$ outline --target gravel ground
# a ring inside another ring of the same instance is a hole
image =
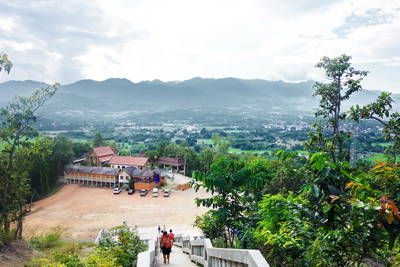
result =
[[[74,184],[65,185],[56,195],[34,203],[32,211],[25,219],[25,234],[28,238],[34,234],[39,234],[53,227],[58,226],[67,228],[64,234],[64,238],[83,239],[95,239],[101,228],[108,229],[121,225],[126,222],[129,227],[137,227],[142,238],[152,238],[156,236],[158,225],[165,226],[169,229],[173,229],[175,234],[194,235],[201,235],[200,231],[192,226],[196,216],[204,214],[208,209],[203,207],[196,207],[194,201],[196,197],[202,198],[210,195],[203,190],[196,192],[192,188],[182,191],[174,190],[175,185],[186,183],[192,179],[175,173],[174,179],[167,179],[167,188],[171,188],[171,197],[163,197],[161,193],[159,197],[152,197],[150,192],[147,196],[141,196],[137,193],[129,195],[124,191],[120,194],[114,195],[112,189],[104,188],[84,187]]]

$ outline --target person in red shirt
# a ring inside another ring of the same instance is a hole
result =
[[[173,232],[172,234],[172,229],[170,229],[169,232],[170,232],[169,235],[171,236],[172,240],[172,244],[173,246],[173,244],[175,240]],[[172,251],[172,247],[171,245],[171,253]]]
[[[163,253],[164,263],[169,263],[171,250],[172,245],[174,241],[174,237],[167,233],[167,231],[164,231],[162,236],[160,239],[160,244],[161,252]]]

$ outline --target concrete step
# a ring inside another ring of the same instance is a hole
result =
[[[157,261],[157,266],[167,266],[172,267],[179,266],[181,267],[186,266],[184,267],[196,266],[196,264],[191,261],[189,255],[185,253],[182,252],[182,248],[174,246],[173,245],[172,250],[172,251],[170,255],[170,263],[168,264],[169,263],[164,264],[163,261],[163,257],[162,253],[158,250]]]

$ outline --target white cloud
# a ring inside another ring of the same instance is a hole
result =
[[[334,57],[345,53],[353,56],[353,63],[357,69],[357,64],[375,66],[374,71],[399,70],[400,46],[400,2],[392,0],[367,0],[363,1],[349,0],[331,1],[307,0],[272,1],[256,0],[243,1],[233,0],[206,0],[202,1],[186,0],[151,0],[131,1],[125,0],[85,2],[79,1],[53,1],[37,0],[24,3],[5,2],[0,14],[0,48],[10,56],[14,63],[12,75],[0,75],[0,81],[11,79],[28,79],[69,83],[84,78],[102,80],[112,77],[124,77],[136,82],[143,80],[182,80],[196,76],[277,79],[292,81],[321,78],[321,72],[313,67],[322,56]],[[375,77],[386,77],[381,82],[374,81],[371,85],[386,83],[393,89],[395,82],[382,74]]]

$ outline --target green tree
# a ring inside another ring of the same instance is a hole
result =
[[[32,96],[17,96],[8,106],[1,108],[0,113],[2,124],[0,130],[0,139],[6,144],[1,152],[0,171],[0,203],[1,225],[6,232],[10,232],[10,226],[13,221],[17,222],[16,234],[22,239],[22,226],[24,211],[26,200],[29,190],[24,190],[27,183],[27,166],[23,165],[19,157],[24,149],[29,149],[32,145],[31,139],[37,137],[38,132],[31,124],[37,121],[36,112],[46,101],[54,95],[59,85],[58,83],[53,85],[44,87],[33,92]]]
[[[211,148],[207,146],[203,146],[199,156],[200,164],[203,172],[208,173],[211,165],[216,155],[216,151],[215,153]]]
[[[12,62],[9,60],[7,55],[1,52],[0,55],[0,71],[4,70],[5,71],[8,73],[12,70],[11,69],[13,66]]]
[[[158,157],[157,151],[155,150],[149,150],[145,152],[143,156],[146,157],[147,157],[153,161],[154,163]]]
[[[37,194],[41,197],[48,193],[51,189],[50,182],[50,178],[51,166],[48,159],[52,152],[51,148],[52,144],[51,138],[43,136],[41,136],[35,140],[33,147],[30,154],[30,161],[32,165],[29,171],[29,174],[31,182],[31,186],[33,193],[33,198],[35,198]]]
[[[100,131],[97,131],[94,136],[92,140],[92,143],[93,147],[102,147],[104,144],[104,139]]]
[[[251,194],[262,189],[265,183],[267,176],[257,171],[256,168],[246,167],[243,162],[226,158],[218,158],[211,164],[209,174],[197,171],[194,172],[192,176],[196,181],[202,183],[194,183],[194,187],[196,191],[201,187],[205,188],[207,192],[211,192],[212,196],[208,198],[196,198],[196,204],[215,209],[208,215],[213,216],[216,221],[216,225],[223,225],[225,230],[222,235],[222,244],[226,247],[233,247],[235,236],[234,230],[240,230],[244,232],[245,229],[250,227],[255,223],[251,218],[256,214],[256,210],[253,199],[261,195],[255,196]],[[202,220],[198,220],[201,224],[205,221],[209,221],[205,216]]]
[[[393,235],[389,240],[389,244],[394,242],[398,233],[395,229],[397,221],[391,211],[397,211],[396,204],[382,191],[383,187],[377,183],[371,184],[372,179],[359,171],[351,168],[345,151],[346,143],[349,134],[342,131],[340,123],[349,116],[341,110],[341,104],[355,92],[361,90],[360,82],[367,72],[354,70],[349,62],[351,57],[343,55],[334,59],[324,58],[316,66],[325,69],[327,78],[333,82],[327,84],[317,83],[315,87],[316,91],[315,95],[322,97],[316,116],[322,116],[326,121],[325,125],[320,121],[314,125],[316,129],[315,133],[310,133],[310,138],[307,142],[307,147],[315,153],[309,155],[308,161],[303,163],[304,167],[302,171],[306,182],[298,194],[284,192],[279,196],[265,196],[260,213],[262,217],[260,225],[260,232],[274,260],[279,259],[281,265],[304,266],[359,266],[368,257],[385,264],[389,263],[384,255],[391,255],[387,251],[383,252],[387,245],[386,239],[387,235],[379,226],[379,221]],[[281,159],[288,159],[283,153]],[[392,174],[384,177],[393,178]],[[389,194],[398,196],[397,192]],[[377,210],[382,210],[379,216]]]
[[[384,126],[383,133],[385,140],[393,140],[394,142],[393,146],[387,150],[389,156],[390,154],[393,162],[395,162],[400,150],[400,112],[393,112],[393,100],[390,93],[382,93],[375,101],[369,104],[362,107],[358,105],[351,107],[349,114],[350,114],[350,118],[358,122],[363,120],[372,119],[377,121]]]
[[[181,149],[179,145],[172,143],[164,146],[163,150],[163,154],[160,154],[160,156],[169,157],[175,157],[180,155]]]
[[[156,150],[157,151],[157,155],[160,156],[166,156],[165,153],[165,149],[167,145],[167,142],[163,140],[160,142],[159,143]]]
[[[114,265],[118,266],[128,267],[133,266],[137,266],[137,262],[139,253],[144,252],[147,248],[147,244],[143,241],[140,240],[138,233],[122,227],[116,230],[117,234],[117,240],[114,236],[110,236],[101,241],[99,248],[103,254],[112,254],[116,260]]]
[[[224,155],[228,154],[229,147],[230,147],[232,143],[232,139],[223,137],[221,137],[220,133],[214,133],[212,136],[212,140],[215,147],[217,151]]]
[[[345,141],[350,135],[341,130],[340,126],[340,122],[346,118],[347,114],[341,110],[342,102],[350,98],[353,93],[362,90],[361,80],[369,73],[367,71],[355,70],[351,65],[350,61],[351,57],[343,54],[342,56],[331,59],[328,57],[323,57],[316,67],[324,69],[326,78],[332,82],[326,83],[317,82],[314,86],[315,91],[314,96],[319,96],[320,100],[319,107],[315,115],[327,119],[325,127],[332,130],[332,136],[329,138],[324,138],[323,127],[319,124],[315,125],[317,133],[311,133],[310,139],[306,144],[307,148],[329,153],[334,163],[340,161],[349,160],[349,152],[345,153]]]

